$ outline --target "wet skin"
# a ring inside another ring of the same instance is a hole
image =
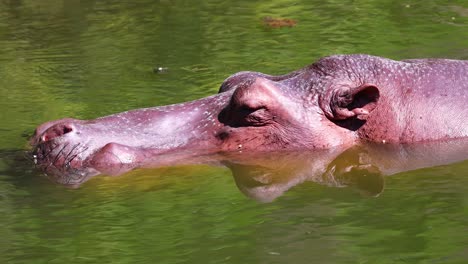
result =
[[[272,76],[255,72],[240,72],[226,79],[221,86],[219,94],[187,103],[134,110],[91,120],[63,119],[46,123],[38,127],[31,141],[33,148],[33,156],[38,166],[47,174],[89,176],[100,174],[120,174],[137,167],[146,167],[186,163],[205,162],[207,156],[216,153],[229,153],[238,152],[262,154],[271,151],[312,150],[340,148],[346,148],[366,142],[389,143],[412,143],[464,138],[468,137],[468,61],[429,59],[397,61],[366,55],[343,55],[326,57],[307,67],[283,76]]]

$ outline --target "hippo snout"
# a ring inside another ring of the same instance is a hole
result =
[[[62,136],[64,135],[75,131],[75,127],[72,124],[68,123],[64,123],[62,124],[58,124],[51,127],[44,132],[40,138],[41,143],[42,142],[46,142]]]
[[[79,129],[79,124],[83,121],[75,119],[67,118],[59,120],[48,122],[37,127],[34,135],[31,139],[30,143],[33,149],[32,154],[34,161],[38,167],[47,173],[59,174],[68,173],[71,171],[82,167],[84,160],[84,154],[89,151],[89,146],[86,145],[83,139],[76,136],[80,134]]]
[[[45,123],[37,127],[33,136],[30,143],[33,147],[41,143],[50,141],[54,139],[58,138],[70,133],[77,133],[76,124],[82,121],[80,120],[70,118],[62,119]]]

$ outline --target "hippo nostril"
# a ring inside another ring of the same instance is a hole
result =
[[[63,127],[63,134],[66,134],[74,130],[73,129],[71,126],[65,125]]]
[[[46,142],[74,131],[74,127],[70,124],[58,124],[56,125],[55,125],[46,130],[42,136],[41,135],[41,140],[42,142]]]

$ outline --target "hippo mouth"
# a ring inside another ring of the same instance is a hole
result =
[[[137,148],[112,142],[108,143],[101,147],[93,148],[94,142],[90,141],[77,143],[67,142],[65,137],[55,139],[35,144],[31,153],[35,166],[53,180],[62,184],[69,185],[80,184],[89,178],[100,174],[111,175],[119,175],[134,169],[150,163],[154,166],[168,164],[177,160],[173,153],[159,149],[149,149]],[[183,155],[176,152],[179,156]],[[172,156],[167,153],[172,153]]]
[[[89,161],[85,158],[89,155],[89,147],[83,143],[62,143],[52,140],[34,144],[31,153],[32,158],[36,167],[48,176],[60,177],[62,184],[78,184],[90,177],[97,175],[100,173],[89,165]]]
[[[36,167],[50,177],[56,177],[61,183],[70,184],[80,183],[76,180],[84,180],[90,177],[101,174],[112,175],[119,175],[131,170],[150,163],[154,166],[157,163],[163,164],[176,160],[175,155],[182,156],[185,151],[179,151],[175,148],[169,150],[155,147],[146,148],[141,146],[131,146],[113,142],[101,141],[94,139],[80,141],[75,139],[73,134],[77,134],[74,129],[54,138],[47,138],[48,133],[46,132],[39,138],[39,142],[32,142],[33,147],[31,154]]]

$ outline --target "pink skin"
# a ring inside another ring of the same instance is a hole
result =
[[[38,127],[31,141],[37,163],[46,173],[60,175],[75,175],[120,174],[137,167],[197,162],[205,155],[238,151],[257,152],[306,149],[310,150],[352,146],[364,141],[387,143],[406,143],[468,137],[468,107],[468,65],[467,61],[441,60],[417,60],[400,62],[366,55],[345,55],[324,58],[305,68],[280,77],[251,72],[241,72],[230,77],[222,84],[219,94],[187,103],[128,111],[88,121],[72,119],[64,119],[46,123]]]

